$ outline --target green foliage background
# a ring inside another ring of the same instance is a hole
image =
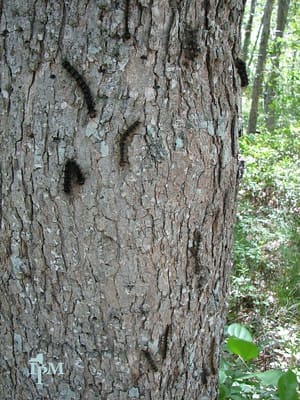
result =
[[[240,322],[247,325],[254,333],[261,345],[260,354],[251,371],[267,371],[273,368],[292,371],[300,377],[300,222],[300,51],[300,2],[291,0],[287,27],[281,44],[283,50],[281,54],[277,79],[274,85],[276,96],[270,108],[276,123],[271,132],[267,130],[263,94],[260,101],[257,134],[244,134],[240,139],[240,153],[245,162],[244,175],[240,183],[237,218],[235,232],[231,297],[227,323]],[[246,130],[251,98],[251,84],[257,59],[257,47],[254,40],[256,31],[249,47],[248,68],[250,85],[243,93],[244,132]],[[275,36],[276,8],[274,13],[268,60],[265,68],[264,85],[268,82],[275,62],[273,49]],[[264,392],[257,387],[256,396],[242,391],[237,398],[246,399],[278,399],[277,395]],[[253,27],[259,27],[265,1],[258,1]],[[233,358],[225,352],[223,359],[223,365],[232,367]],[[239,360],[239,370],[241,374],[244,364]],[[245,22],[248,17],[246,9]]]

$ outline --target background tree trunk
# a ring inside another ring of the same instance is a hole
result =
[[[1,11],[3,58],[1,110],[1,174],[2,190],[1,271],[1,369],[0,388],[3,399],[21,400],[26,399],[217,399],[217,373],[226,308],[235,205],[240,90],[234,60],[239,51],[239,32],[243,8],[242,1],[221,2],[207,1],[149,1],[130,2],[129,7],[116,1],[89,2],[19,1],[5,1]],[[71,193],[64,193],[65,164],[68,159],[76,160],[86,180],[82,187],[71,179]],[[31,371],[29,361],[40,357],[41,363],[42,382]],[[82,77],[73,73],[73,78],[61,65],[66,58]],[[127,139],[122,133],[136,121],[141,122]],[[86,106],[95,100],[96,117],[91,119]],[[120,165],[120,143],[125,159],[128,148],[128,161]],[[63,370],[49,368],[56,367],[63,362]]]
[[[247,58],[248,59],[248,63],[246,63],[250,66],[252,63],[255,56],[256,51],[257,47],[257,44],[261,35],[261,31],[263,26],[263,19],[262,17],[261,22],[259,26],[259,29],[257,30],[256,37],[254,44],[252,47],[252,50],[249,56],[249,53]]]
[[[252,133],[256,131],[259,101],[262,90],[263,81],[264,73],[264,69],[266,61],[270,31],[270,25],[272,13],[274,2],[274,0],[267,0],[265,5],[263,19],[263,25],[261,38],[260,42],[258,58],[257,63],[253,85],[251,101],[251,106],[249,115],[248,126],[248,133]]]
[[[287,21],[290,0],[278,0],[277,17],[276,29],[275,38],[270,51],[270,56],[272,63],[272,68],[270,73],[269,78],[266,84],[264,100],[264,107],[266,118],[266,126],[270,132],[276,127],[277,118],[278,118],[272,104],[275,100],[276,92],[278,92],[278,80],[280,76],[279,68],[280,64],[280,59],[282,48],[282,40]]]
[[[250,42],[253,24],[253,20],[255,12],[256,4],[256,0],[251,0],[251,2],[248,19],[244,32],[245,32],[245,35],[243,43],[243,52],[242,50],[243,60],[246,62],[248,58],[248,53]]]

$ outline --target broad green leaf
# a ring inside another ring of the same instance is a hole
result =
[[[237,338],[242,339],[249,342],[252,342],[252,337],[250,333],[247,328],[246,329],[243,325],[236,323],[232,323],[228,328],[228,334]]]
[[[266,385],[275,386],[277,385],[279,380],[283,373],[281,370],[270,370],[265,372],[257,373],[256,375],[261,381],[262,383]]]
[[[257,357],[259,353],[259,351],[258,347],[254,344],[248,341],[244,340],[234,337],[230,337],[227,342],[227,346],[228,350],[234,354],[239,355],[244,361],[248,361],[249,360]]]
[[[297,392],[297,379],[295,374],[290,370],[289,370],[281,376],[278,382],[278,392],[280,400],[299,400],[299,398]]]
[[[255,377],[259,379],[264,385],[271,386],[276,386],[278,383],[279,378],[284,374],[281,370],[268,370],[270,371],[261,372],[246,374],[242,377],[245,379],[253,378]]]

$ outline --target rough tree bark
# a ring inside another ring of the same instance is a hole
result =
[[[3,54],[1,94],[1,204],[2,214],[1,237],[1,397],[6,400],[41,399],[217,399],[217,372],[226,310],[235,204],[240,101],[239,79],[234,66],[239,49],[239,35],[243,6],[242,1],[131,1],[23,1],[3,1],[1,9],[1,35]],[[76,171],[65,181],[65,162],[74,159],[85,177],[76,183]],[[63,68],[61,62],[66,59],[78,71],[81,77]],[[128,137],[123,133],[136,121],[140,121]],[[91,110],[94,100],[96,117]]]

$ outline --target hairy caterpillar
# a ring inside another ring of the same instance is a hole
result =
[[[246,67],[246,63],[242,60],[239,58],[237,58],[235,62],[235,65],[236,67],[241,80],[241,87],[245,87],[249,85],[249,82]]]
[[[195,265],[194,268],[195,274],[199,274],[201,266],[199,258],[199,252],[201,241],[201,235],[200,231],[196,229],[193,234],[193,242],[191,250],[192,255],[194,258]]]
[[[209,373],[206,367],[204,366],[203,365],[202,372],[200,375],[201,379],[203,385],[207,385],[208,380],[207,379],[208,375],[209,377]]]
[[[167,325],[163,336],[162,337],[160,341],[160,349],[161,357],[163,360],[167,357],[166,356],[168,345],[168,338],[170,325]]]
[[[67,193],[71,193],[72,183],[76,178],[76,183],[80,185],[84,185],[85,179],[78,164],[73,160],[68,160],[65,165],[64,176],[64,192]]]
[[[125,40],[128,40],[130,38],[129,25],[129,10],[130,0],[125,0],[124,20],[124,34],[123,36]]]
[[[120,166],[123,166],[129,163],[128,158],[128,148],[130,140],[132,140],[133,133],[140,123],[139,121],[135,121],[132,125],[128,127],[128,129],[124,131],[121,135],[119,144],[120,148]]]
[[[199,52],[198,40],[197,39],[198,30],[197,28],[193,29],[190,27],[186,27],[184,33],[184,47],[186,58],[192,61],[196,58]]]
[[[239,180],[241,180],[244,174],[245,166],[245,159],[241,157],[239,157],[238,160],[237,178]]]
[[[212,373],[215,375],[217,371],[216,361],[215,359],[215,355],[216,343],[214,335],[212,338],[210,349],[210,364]]]
[[[148,350],[142,350],[142,352],[147,360],[149,364],[149,365],[154,372],[157,372],[158,370],[158,369],[152,357],[152,356]]]
[[[96,113],[94,101],[89,87],[84,79],[72,65],[66,60],[62,61],[62,65],[75,80],[83,93],[88,110],[88,113],[91,118],[94,118],[96,115]]]

